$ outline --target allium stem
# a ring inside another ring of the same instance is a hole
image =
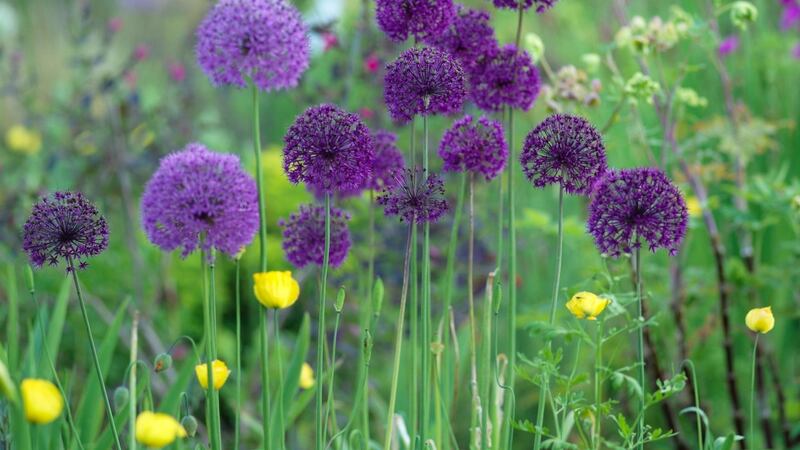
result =
[[[409,416],[412,442],[417,437],[419,420],[419,402],[420,392],[418,388],[418,378],[420,366],[419,357],[419,312],[420,308],[419,301],[419,290],[418,277],[419,273],[418,236],[418,226],[415,220],[410,221],[412,227],[410,273],[410,293],[411,297],[410,326],[411,357],[412,361],[411,365],[410,388],[411,396]],[[416,117],[411,121],[411,143],[410,147],[412,162],[411,167],[416,171],[417,165],[416,128]],[[414,183],[422,182],[415,178]]]
[[[137,450],[136,433],[137,401],[137,383],[138,339],[139,310],[133,312],[134,314],[131,329],[130,371],[129,372],[129,388],[130,398],[128,403],[129,413],[129,425],[128,450]]]
[[[750,441],[749,446],[751,448],[756,448],[755,443],[755,394],[756,372],[757,351],[760,334],[756,334],[754,344],[752,357],[751,372],[750,399],[749,424],[749,429],[748,440]]]
[[[469,313],[470,333],[470,382],[472,397],[472,403],[470,420],[469,439],[471,449],[479,444],[475,441],[477,422],[478,424],[478,411],[480,408],[480,398],[478,390],[477,369],[477,326],[475,314],[473,284],[474,270],[474,175],[471,171],[469,174],[468,197],[468,246],[467,279],[466,283]]]
[[[638,373],[638,379],[641,389],[641,393],[639,401],[639,419],[637,427],[637,436],[639,442],[637,446],[639,450],[643,448],[643,440],[645,416],[645,399],[646,395],[645,374],[644,349],[644,334],[643,329],[644,325],[644,320],[642,290],[641,257],[640,246],[636,245],[634,250],[636,286],[636,293],[638,309],[638,319],[640,323],[637,333]],[[638,238],[634,240],[638,243]]]
[[[363,342],[367,334],[371,332],[372,305],[374,292],[374,276],[376,238],[375,227],[375,193],[374,189],[370,189],[369,224],[369,253],[367,289],[366,301],[360,304],[361,314],[361,323],[360,327],[361,335],[361,341]],[[363,438],[363,442],[368,443],[370,439],[369,420],[369,388],[364,388],[360,403],[355,406],[360,409],[361,415],[361,431]],[[365,371],[365,382],[368,386],[368,372],[369,365],[365,362],[366,354],[366,348],[362,345],[360,350],[361,370]]]
[[[111,405],[105,385],[104,377],[101,367],[95,342],[93,336],[87,310],[78,278],[77,273],[77,269],[74,265],[71,257],[67,257],[68,266],[68,270],[71,275],[76,291],[85,327],[89,342],[96,374],[105,405],[107,416],[117,450],[122,450],[121,443],[114,419],[113,411]]]
[[[261,403],[262,415],[263,445],[264,450],[268,449],[271,444],[270,422],[269,418],[271,401],[270,394],[269,359],[269,340],[267,318],[267,313],[260,306],[257,313],[259,317],[260,348],[261,352],[261,373],[262,395]]]
[[[600,450],[601,446],[601,424],[602,420],[601,409],[601,373],[602,355],[603,333],[603,320],[599,319],[596,324],[595,360],[595,368],[594,372],[595,380],[594,386],[595,404],[595,420],[594,435],[595,437],[593,441],[595,450]],[[701,450],[701,447],[697,449]]]
[[[421,379],[422,383],[421,396],[422,394],[420,425],[420,435],[423,442],[427,440],[427,429],[428,425],[431,393],[430,388],[430,381],[431,353],[430,349],[431,335],[431,270],[430,247],[430,221],[425,221],[423,228],[422,282],[422,337],[421,341],[422,363]],[[428,115],[423,115],[424,144],[423,157],[423,168],[427,176],[429,172],[429,122]]]
[[[329,421],[333,421],[333,432],[336,433],[337,424],[334,411],[334,393],[336,356],[337,348],[338,334],[341,321],[341,310],[336,310],[335,324],[330,356],[330,369],[327,375],[327,395],[325,417],[323,435],[327,437],[328,433],[328,425]]]
[[[235,260],[235,298],[236,320],[236,407],[234,413],[234,449],[239,450],[241,406],[242,402],[241,393],[242,372],[241,355],[242,351],[241,336],[241,312],[240,271],[241,262],[239,256]]]
[[[206,313],[205,321],[206,327],[206,344],[207,356],[206,360],[207,378],[206,400],[209,405],[210,418],[208,418],[209,435],[210,445],[213,450],[221,450],[221,435],[219,400],[218,392],[214,386],[213,362],[217,359],[216,338],[216,293],[214,253],[213,247],[208,255],[204,251],[200,253],[203,270],[204,304]]]
[[[285,446],[284,401],[283,403],[283,395],[284,383],[282,363],[279,313],[279,309],[273,309],[272,313],[273,317],[273,323],[276,355],[278,376],[278,389],[276,397],[278,403],[277,407],[278,419],[277,437],[279,442],[279,449],[284,450]]]
[[[330,213],[331,209],[331,193],[325,193],[325,238],[319,297],[319,315],[317,335],[317,370],[321,377],[325,373],[324,366],[324,343],[326,338],[325,323],[326,293],[330,251],[331,217]],[[325,438],[324,433],[323,390],[320,384],[316,391],[316,450],[322,450],[324,445]],[[333,366],[328,369],[333,371]]]

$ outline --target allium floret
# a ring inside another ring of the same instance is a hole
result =
[[[288,219],[283,219],[278,223],[283,230],[282,247],[288,260],[298,268],[311,264],[322,265],[324,257],[325,233],[325,207],[318,205],[307,204],[300,206],[298,211],[290,215]],[[350,218],[349,214],[333,206],[330,211],[331,217],[329,263],[334,267],[338,267],[346,259],[351,243],[348,225]]]
[[[376,19],[381,30],[392,40],[396,42],[401,42],[411,37],[421,40],[440,34],[452,21],[455,11],[453,0],[376,0]]]
[[[412,223],[435,223],[449,208],[446,200],[443,180],[437,174],[428,174],[420,167],[412,169],[406,169],[402,175],[398,175],[398,180],[395,185],[386,189],[377,199],[377,203],[384,207],[384,211],[387,216],[399,216],[401,221]]]
[[[526,10],[535,4],[536,4],[536,13],[543,13],[554,5],[559,0],[493,0],[494,5],[499,8],[518,9],[522,1],[522,7]]]
[[[527,52],[517,49],[512,43],[498,50],[491,58],[487,58],[472,70],[469,75],[470,88],[472,99],[480,109],[489,112],[497,112],[506,106],[527,111],[531,108],[541,89],[541,83],[539,73]]]
[[[458,60],[464,69],[468,71],[487,56],[495,53],[498,47],[494,30],[491,25],[489,13],[483,10],[475,10],[459,4],[456,7],[456,14],[451,25],[440,34],[427,39],[424,41],[430,45],[448,52]]]
[[[450,129],[445,132],[439,147],[439,154],[444,162],[444,172],[458,172],[467,171],[484,176],[487,181],[492,179],[502,172],[506,165],[508,158],[508,148],[502,125],[499,121],[493,120],[484,116],[476,120],[469,114],[454,123]]]

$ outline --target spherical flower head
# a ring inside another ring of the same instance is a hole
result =
[[[80,193],[66,192],[57,192],[42,199],[34,205],[32,211],[23,228],[23,247],[34,267],[40,267],[44,264],[56,265],[62,259],[68,262],[68,271],[78,268],[84,268],[87,264],[84,259],[101,253],[108,247],[108,224],[95,206]]]
[[[284,309],[289,307],[295,303],[299,296],[300,290],[299,284],[292,276],[291,271],[271,271],[253,274],[254,282],[254,292],[257,299],[262,305],[268,308],[279,309]]]
[[[592,186],[607,170],[606,152],[600,133],[586,120],[578,116],[557,114],[546,118],[526,136],[520,158],[523,171],[529,181],[536,187],[542,187],[553,184],[558,184],[567,192],[572,194],[587,195],[591,192]]]
[[[306,390],[313,388],[315,386],[316,382],[313,369],[309,364],[304,362],[301,368],[299,379],[299,388]]]
[[[179,438],[186,438],[187,432],[183,426],[174,418],[167,414],[148,411],[143,411],[137,416],[135,425],[136,431],[136,440],[141,444],[154,449],[160,449],[169,445]]]
[[[362,189],[370,180],[374,154],[374,148],[370,131],[356,114],[349,113],[332,104],[323,104],[308,109],[297,118],[284,137],[285,146],[283,157],[284,170],[292,183],[306,183],[313,192],[328,193],[345,192]]]
[[[578,292],[567,302],[566,307],[577,319],[585,319],[593,321],[599,316],[610,303],[610,300],[600,297],[593,293],[589,292]]]
[[[396,121],[403,123],[410,121],[417,115],[453,114],[461,110],[466,95],[464,69],[449,53],[432,47],[412,48],[404,51],[395,61],[388,65],[384,82],[384,100],[391,117]]]
[[[21,383],[20,388],[25,416],[29,422],[37,424],[47,424],[52,422],[61,415],[64,405],[64,401],[59,390],[54,384],[49,381],[41,379],[24,379]]]
[[[667,249],[671,255],[675,254],[685,235],[688,218],[687,207],[680,191],[661,170],[653,168],[638,168],[607,172],[595,186],[589,208],[588,230],[593,236],[598,249],[603,253],[616,257],[623,253],[629,253],[640,244],[640,240],[647,240],[651,251],[661,248]]]
[[[392,186],[397,182],[397,176],[402,173],[405,167],[405,163],[403,155],[397,146],[397,136],[393,133],[383,130],[379,130],[373,134],[373,140],[375,147],[375,158],[373,162],[373,167],[371,180],[369,186],[372,190],[380,191],[387,187]]]
[[[284,90],[295,87],[309,65],[309,47],[308,30],[298,10],[285,0],[220,0],[209,12],[197,30],[196,57],[201,68],[215,85],[231,85],[244,88],[250,80],[262,91]]]
[[[543,13],[554,5],[558,0],[493,0],[494,5],[499,8],[514,9],[519,9],[521,1],[523,9],[528,10],[535,2],[537,13]]]
[[[377,198],[377,203],[384,207],[384,211],[387,216],[399,216],[401,221],[412,223],[434,223],[449,209],[445,198],[444,181],[435,174],[428,174],[422,169],[418,167],[414,169],[406,169],[403,175],[398,177],[398,181],[395,185],[388,188]]]
[[[226,364],[220,360],[214,360],[211,367],[213,380],[213,385],[215,390],[220,390],[226,382],[231,372]],[[208,389],[208,365],[204,363],[195,366],[195,372],[198,382],[203,389]]]
[[[376,18],[380,29],[392,40],[396,42],[402,42],[412,36],[419,40],[441,33],[453,20],[455,9],[452,0],[377,0],[376,9]]]
[[[752,309],[746,314],[745,321],[746,325],[751,331],[763,334],[767,333],[773,329],[775,324],[775,320],[772,312],[771,307],[765,307]]]
[[[469,75],[471,94],[473,100],[480,109],[489,112],[499,112],[505,105],[526,111],[531,108],[541,89],[541,83],[539,74],[529,55],[526,51],[517,49],[512,43],[501,48],[474,68]]]
[[[282,246],[288,260],[299,268],[310,264],[323,265],[325,238],[325,208],[321,205],[307,205],[301,205],[298,211],[290,215],[287,220],[282,220],[278,223],[283,229],[283,239]],[[337,268],[346,259],[351,243],[348,222],[350,218],[349,214],[333,206],[330,211],[330,237],[329,264]]]
[[[492,54],[498,46],[495,36],[495,32],[490,23],[490,17],[487,11],[471,9],[457,4],[456,11],[452,24],[439,35],[428,38],[424,41],[432,46],[448,52],[457,59],[465,70],[469,70],[482,59],[483,55]]]
[[[484,116],[476,120],[471,115],[467,115],[457,121],[444,134],[438,150],[440,156],[444,162],[444,172],[458,172],[467,171],[484,176],[487,181],[492,179],[502,172],[508,160],[508,148],[502,125],[499,121],[493,120]]]
[[[214,248],[232,257],[251,241],[259,225],[258,196],[255,181],[242,169],[238,156],[213,152],[200,144],[195,143],[187,145],[183,150],[169,155],[161,160],[159,167],[147,184],[141,202],[143,227],[150,241],[166,252],[180,247],[184,258],[200,246],[204,252]]]

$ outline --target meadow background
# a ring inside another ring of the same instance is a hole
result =
[[[549,89],[529,112],[516,114],[518,140],[554,110],[578,112],[602,129],[610,165],[618,167],[662,166],[694,205],[688,235],[678,256],[646,253],[643,267],[651,343],[647,367],[657,358],[661,378],[679,374],[685,357],[694,360],[701,403],[714,437],[734,432],[725,358],[715,254],[700,209],[716,219],[730,305],[730,331],[740,398],[747,407],[752,336],[743,323],[749,308],[771,305],[778,325],[760,341],[758,448],[791,448],[800,445],[800,263],[800,54],[800,26],[781,27],[786,1],[755,0],[759,18],[744,31],[734,26],[727,13],[709,14],[729,1],[561,0],[550,12],[524,16],[523,47],[537,52],[535,33],[544,45],[537,64]],[[20,370],[11,377],[48,373],[40,345],[47,338],[86,443],[109,438],[74,295],[62,266],[36,270],[36,286],[47,336],[38,332],[36,308],[26,293],[26,258],[21,249],[22,226],[38,196],[58,190],[78,190],[97,203],[110,223],[110,248],[83,272],[95,334],[103,349],[108,389],[122,385],[128,364],[133,311],[139,311],[139,358],[149,364],[184,334],[200,340],[203,332],[199,258],[165,254],[149,243],[140,226],[139,201],[145,183],[163,156],[197,140],[215,150],[239,154],[248,173],[254,172],[249,91],[212,87],[195,62],[193,33],[211,3],[199,0],[137,0],[101,1],[7,0],[0,2],[0,170],[0,308],[2,360],[18,354]],[[408,151],[409,127],[395,128],[382,103],[383,69],[403,48],[387,40],[374,24],[374,2],[353,0],[293,1],[312,28],[312,63],[297,89],[260,96],[267,204],[269,267],[291,269],[282,252],[277,222],[313,198],[302,186],[290,185],[281,168],[282,137],[296,116],[310,106],[329,101],[359,114],[371,128],[397,130],[401,149]],[[557,190],[531,188],[513,160],[518,191],[518,347],[522,374],[540,350],[554,272]],[[331,296],[343,285],[348,293],[338,339],[336,404],[342,425],[351,409],[359,350],[358,310],[364,299],[369,242],[367,197],[337,203],[352,214],[353,247],[345,263],[330,275]],[[384,307],[374,335],[370,380],[374,439],[382,441],[397,302],[400,290],[405,226],[378,213],[375,272],[385,286]],[[609,273],[619,305],[633,297],[627,259],[602,259],[585,229],[586,200],[567,197],[562,300],[579,290],[608,291]],[[480,300],[486,275],[496,267],[496,184],[480,183],[476,195],[476,278],[468,281],[464,264],[456,263],[455,316],[466,344],[466,286],[474,286]],[[669,48],[641,56],[614,41],[622,22],[634,17],[672,19],[677,6],[693,17],[692,33]],[[185,390],[195,416],[202,417],[202,392],[194,378],[191,350],[183,341],[174,348],[172,369],[148,375],[154,399],[176,409]],[[248,398],[256,399],[259,385],[257,302],[252,298],[250,276],[259,263],[253,248],[242,259],[244,369],[240,376]],[[697,96],[673,102],[675,142],[683,157],[677,158],[650,96],[626,93],[626,82],[641,70],[640,56],[662,88],[656,98],[674,94],[677,87],[693,89]],[[665,429],[677,427],[681,436],[653,443],[651,448],[694,448],[694,415],[678,413],[693,403],[689,387],[649,411],[649,421]],[[235,361],[235,264],[221,257],[217,266],[220,359]],[[295,271],[301,283],[300,301],[282,314],[283,355],[292,354],[305,312],[316,318],[316,268]],[[314,433],[312,392],[300,391],[292,404],[286,445],[293,450],[311,448]],[[591,353],[577,354],[574,334],[563,332],[561,374],[578,373],[577,389],[591,390]],[[444,288],[444,268],[453,214],[432,227],[434,307]],[[516,12],[494,9],[489,1],[467,0],[463,3],[490,10],[499,42],[514,42]],[[625,332],[608,345],[606,365],[627,368],[635,359],[634,333]],[[521,376],[516,385],[516,419],[534,421],[539,389]],[[243,448],[257,448],[260,429],[257,401],[245,402],[243,409]],[[453,408],[453,431],[466,449],[467,365],[462,363],[463,408]],[[42,140],[38,145],[15,145],[8,131],[21,125]],[[626,380],[607,384],[604,394],[626,409]],[[701,206],[681,164],[708,189],[708,201]],[[6,402],[0,409],[0,449],[11,441]],[[435,144],[453,119],[434,116],[430,133]],[[223,430],[231,433],[231,391],[223,390]],[[738,48],[720,57],[720,42],[731,35],[738,35]],[[454,205],[460,175],[447,175],[448,197]],[[532,434],[518,430],[514,448],[531,448]],[[398,411],[407,410],[408,382],[401,380]],[[562,307],[558,315],[565,330],[580,327]],[[467,250],[461,239],[455,252],[461,262]],[[501,326],[499,338],[501,352],[508,333]],[[752,236],[752,254],[748,253],[743,236]],[[730,117],[740,126],[734,135]]]

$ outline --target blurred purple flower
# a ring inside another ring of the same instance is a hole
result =
[[[790,0],[786,1],[783,1],[783,7],[780,24],[782,30],[786,31],[794,27],[800,23],[800,4],[794,0]]]
[[[159,167],[147,184],[141,202],[143,227],[150,241],[166,252],[182,247],[182,257],[186,257],[198,247],[205,251],[214,248],[232,256],[251,242],[259,224],[257,191],[255,182],[241,167],[238,156],[213,152],[199,143],[192,143],[180,151],[166,156],[161,161]]]
[[[493,0],[494,5],[499,8],[518,9],[520,5],[519,1],[522,1],[523,9],[529,9],[536,2],[536,9],[537,13],[542,13],[553,6],[557,0]]]
[[[650,250],[654,251],[658,248],[665,248],[674,256],[685,235],[688,218],[687,208],[682,194],[661,170],[653,168],[635,168],[609,172],[599,181],[594,190],[589,208],[588,230],[594,237],[595,242],[600,252],[616,257],[623,253],[631,253],[632,249],[638,247],[642,239],[648,241]]]
[[[279,226],[283,228],[283,236],[282,247],[288,260],[298,268],[311,264],[323,265],[325,237],[325,210],[323,206],[309,204],[300,206],[298,211],[290,215],[288,220],[279,220]],[[349,214],[332,206],[331,216],[329,263],[336,268],[346,259],[351,244],[348,226]]]
[[[197,29],[196,55],[200,66],[214,85],[229,85],[244,87],[251,81],[262,91],[282,90],[295,87],[309,64],[309,51],[308,30],[296,8],[283,0],[220,0],[211,10]]]
[[[398,179],[397,176],[401,174],[405,167],[405,161],[402,153],[398,148],[396,142],[398,137],[393,133],[383,130],[379,130],[373,134],[373,140],[375,147],[375,158],[373,164],[372,176],[369,187],[374,190],[381,190],[395,185]]]
[[[178,62],[170,62],[167,67],[168,72],[170,79],[177,83],[180,83],[184,81],[186,77],[186,68],[182,63]]]
[[[492,179],[502,172],[506,165],[508,158],[508,148],[501,123],[484,116],[475,121],[472,116],[467,115],[454,123],[450,129],[445,132],[441,141],[438,152],[444,163],[444,172],[456,172],[469,171],[473,173],[483,175],[487,181]]]
[[[122,18],[118,17],[114,17],[110,19],[109,19],[107,23],[107,28],[110,33],[115,33],[119,32],[122,28],[123,24],[123,22]]]
[[[57,192],[39,200],[34,206],[23,228],[23,247],[34,267],[40,267],[46,263],[56,265],[62,259],[68,263],[68,271],[74,269],[76,261],[79,268],[85,268],[87,264],[84,259],[101,253],[108,247],[108,224],[95,206],[80,193],[66,192]]]
[[[490,17],[487,11],[471,9],[457,3],[455,17],[452,24],[440,34],[426,39],[426,43],[446,51],[455,57],[467,71],[481,60],[484,55],[493,54],[498,45],[495,36],[494,30],[490,24]]]
[[[800,60],[800,43],[799,43],[795,45],[792,51],[792,56],[796,59]]]
[[[133,57],[137,62],[141,62],[149,58],[151,51],[150,47],[146,44],[139,44],[134,50]]]
[[[451,23],[455,10],[452,0],[377,0],[376,11],[376,19],[381,30],[392,40],[396,42],[405,41],[410,36],[420,40],[439,34]]]
[[[469,78],[472,99],[480,109],[489,112],[496,112],[507,106],[527,111],[531,108],[539,93],[541,84],[539,74],[527,52],[518,49],[510,43],[498,50],[493,56],[477,66],[471,72]]]
[[[718,54],[723,57],[727,56],[737,51],[739,47],[739,40],[738,36],[734,35],[730,35],[722,40],[719,45],[718,50]]]
[[[424,170],[418,167],[413,169],[406,169],[403,174],[397,174],[397,182],[392,186],[387,187],[377,199],[377,203],[384,206],[385,216],[399,216],[401,221],[420,223],[434,223],[447,211],[448,207],[446,200],[443,180],[435,174],[426,175]]]

